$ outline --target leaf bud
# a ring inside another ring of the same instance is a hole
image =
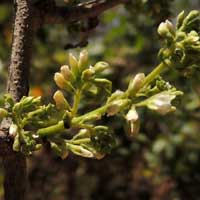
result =
[[[185,18],[185,12],[183,11],[178,15],[177,20],[177,25],[176,26],[178,30],[181,26],[182,26],[184,18]]]

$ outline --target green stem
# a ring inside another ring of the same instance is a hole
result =
[[[89,138],[82,138],[84,139],[79,139],[72,141],[69,142],[76,145],[80,144],[87,143],[91,142],[91,139]]]
[[[78,110],[79,102],[80,104],[81,93],[81,89],[78,89],[75,94],[74,97],[74,102],[72,110],[72,116],[75,116]]]
[[[47,136],[49,136],[61,133],[61,132],[65,131],[64,122],[63,120],[62,120],[57,123],[59,124],[54,125],[44,128],[39,129],[37,132],[38,135],[42,137]],[[107,106],[108,105],[105,105],[97,109],[83,115],[78,117],[74,117],[71,122],[72,126],[78,124],[86,119],[87,119],[93,116],[94,115],[102,115],[106,112]]]
[[[65,129],[64,125],[64,121],[59,121],[58,124],[51,126],[50,126],[46,128],[42,128],[37,131],[37,134],[42,137],[46,136],[50,136],[56,134],[57,134],[64,131]]]
[[[152,71],[152,72],[148,74],[144,80],[144,81],[141,87],[142,88],[147,85],[152,81],[166,68],[166,64],[162,62]]]
[[[74,125],[79,124],[79,123],[84,121],[85,120],[92,118],[94,116],[102,115],[105,114],[108,105],[105,105],[101,107],[94,110],[83,115],[78,117],[74,117],[72,120],[72,125]]]

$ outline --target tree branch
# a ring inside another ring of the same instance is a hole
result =
[[[7,92],[11,94],[13,98],[16,102],[20,100],[22,96],[28,96],[29,84],[28,82],[29,78],[29,69],[31,56],[32,38],[32,16],[32,11],[31,6],[29,0],[15,0],[15,9],[14,27],[12,47],[11,57],[8,76],[7,88]],[[4,154],[0,156],[3,156],[4,176],[4,184],[5,200],[26,200],[25,193],[27,184],[26,177],[26,160],[25,156],[20,153],[17,153],[12,150],[13,137],[12,139],[8,134],[9,122],[5,122],[1,125],[0,138],[0,148]]]
[[[39,23],[42,24],[57,24],[64,23],[64,24],[75,21],[83,20],[88,18],[95,17],[100,15],[107,10],[119,5],[127,2],[127,0],[106,0],[100,1],[102,0],[98,0],[94,1],[91,1],[91,3],[85,3],[78,5],[74,7],[59,7],[53,6],[40,9],[39,19],[43,20]]]

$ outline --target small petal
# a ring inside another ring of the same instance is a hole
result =
[[[128,112],[126,116],[127,121],[136,122],[134,121],[138,120],[139,117],[137,112],[135,108],[135,106],[132,106],[130,110]]]

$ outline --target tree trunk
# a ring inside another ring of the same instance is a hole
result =
[[[15,11],[14,24],[13,37],[11,57],[8,76],[7,88],[7,92],[11,94],[15,101],[19,101],[22,96],[27,96],[29,89],[29,69],[31,56],[32,36],[32,11],[31,7],[30,0],[15,0]],[[25,196],[27,183],[26,170],[26,158],[20,153],[12,152],[11,155],[5,155],[3,158],[3,162],[5,174],[4,181],[5,200],[25,200],[26,198]]]

